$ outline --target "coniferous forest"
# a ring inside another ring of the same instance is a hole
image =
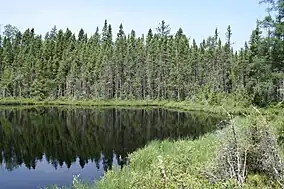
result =
[[[177,31],[172,31],[169,25],[163,21],[154,29],[149,29],[148,33],[138,37],[133,29],[127,34],[122,24],[116,30],[106,19],[103,28],[97,28],[94,34],[90,36],[81,29],[77,35],[68,29],[64,30],[55,27],[44,36],[36,34],[36,29],[32,28],[21,31],[11,25],[5,25],[3,33],[0,37],[0,97],[34,98],[41,99],[123,99],[185,100],[196,99],[203,97],[210,100],[218,102],[218,96],[228,95],[241,99],[247,99],[252,103],[259,105],[265,105],[269,103],[283,101],[284,77],[283,73],[284,55],[284,7],[282,1],[270,3],[270,14],[262,20],[257,21],[256,28],[252,31],[247,43],[240,49],[232,49],[233,30],[230,26],[224,31],[213,30],[212,35],[205,39],[198,45],[194,39],[189,39],[181,28]],[[219,36],[219,32],[226,33],[226,40],[222,42]]]

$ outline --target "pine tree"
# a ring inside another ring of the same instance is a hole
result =
[[[100,74],[101,56],[101,41],[100,43],[101,37],[99,33],[99,28],[97,27],[95,34],[94,34],[88,42],[89,42],[91,47],[89,50],[91,51],[90,54],[90,58],[89,62],[91,78],[89,77],[91,83],[90,88],[90,96],[98,99],[100,94],[99,93],[100,90],[99,89],[100,83],[99,85],[100,80],[99,79]]]
[[[283,65],[284,59],[283,6],[282,1],[268,1],[274,4],[270,10],[274,12],[262,20],[252,32],[249,43],[245,43],[244,47],[239,50],[232,49],[232,33],[230,25],[226,32],[226,41],[222,44],[217,27],[212,36],[205,38],[198,47],[195,40],[190,41],[181,28],[175,34],[171,34],[170,26],[162,20],[154,33],[150,28],[146,36],[137,36],[133,29],[128,35],[124,32],[122,23],[119,27],[116,39],[113,41],[112,26],[105,20],[101,34],[98,28],[92,36],[88,36],[82,28],[76,35],[68,28],[64,31],[55,26],[43,37],[36,34],[33,28],[21,32],[15,27],[8,24],[5,28],[4,35],[0,37],[0,97],[19,97],[45,99],[67,98],[100,99],[144,99],[191,100],[200,99],[210,103],[216,103],[220,102],[219,94],[238,97],[243,96],[260,105],[265,105],[274,101],[280,101],[284,99],[284,74]]]
[[[271,68],[273,72],[273,77],[274,95],[275,93],[274,98],[277,100],[283,100],[284,98],[284,72],[283,68],[284,62],[284,54],[283,56],[284,50],[283,51],[284,41],[284,25],[283,21],[284,17],[284,5],[283,0],[276,0],[278,1],[272,0],[262,0],[261,3],[266,3],[269,5],[268,12],[268,16],[266,16],[262,22],[262,27],[266,29],[268,34],[265,40],[268,41],[268,46],[270,54],[269,59],[270,62],[271,60]]]
[[[4,69],[3,54],[3,43],[1,33],[0,35],[0,78],[1,80]]]
[[[176,65],[175,69],[176,69],[177,76],[176,81],[177,88],[176,89],[177,99],[180,100],[184,100],[186,96],[185,90],[186,86],[186,85],[190,83],[188,76],[190,73],[190,69],[186,66],[188,66],[189,58],[189,42],[185,35],[183,33],[182,29],[179,29],[175,37],[176,45],[175,43],[176,51],[175,49],[176,55],[176,60],[175,58]]]
[[[229,93],[232,89],[232,82],[230,77],[232,64],[232,54],[231,43],[231,39],[232,35],[231,26],[228,26],[227,30],[226,35],[227,40],[225,45],[224,48],[224,52],[225,58],[223,75],[224,87],[224,92]]]
[[[154,88],[153,84],[154,72],[154,61],[153,57],[154,51],[154,44],[153,33],[151,29],[149,29],[146,39],[146,78],[147,82],[146,95],[148,99],[152,99],[154,95]]]
[[[127,43],[125,33],[123,29],[123,25],[121,23],[119,27],[119,32],[117,33],[117,37],[115,43],[114,53],[115,69],[116,80],[115,91],[115,99],[120,98],[124,96],[123,92],[123,88],[125,79],[124,72],[125,67],[126,53]]]

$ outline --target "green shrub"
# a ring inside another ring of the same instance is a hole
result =
[[[241,187],[243,187],[249,174],[259,174],[264,175],[273,183],[277,183],[282,186],[282,178],[283,170],[280,155],[280,151],[275,133],[269,125],[264,117],[259,113],[253,114],[253,113],[245,119],[231,119],[229,124],[226,129],[221,130],[218,134],[218,138],[220,138],[220,145],[217,154],[215,163],[207,175],[210,182],[214,183],[223,182],[229,180],[234,180]]]

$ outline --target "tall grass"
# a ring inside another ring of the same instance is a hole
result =
[[[206,181],[202,179],[199,179],[199,170],[201,170],[205,167],[207,162],[214,156],[214,152],[216,149],[217,140],[214,134],[209,134],[195,141],[187,140],[182,140],[174,142],[168,141],[154,141],[144,148],[137,151],[130,155],[130,165],[121,170],[113,170],[108,172],[97,184],[97,189],[112,189],[117,188],[121,189],[130,188],[136,189],[141,188],[204,188],[206,185]]]
[[[282,186],[279,178],[282,178],[281,172],[276,176],[271,176],[268,172],[275,171],[275,167],[270,170],[268,165],[275,165],[280,166],[280,164],[260,164],[263,167],[254,172],[248,169],[253,165],[248,165],[247,162],[252,164],[252,160],[244,159],[244,157],[248,158],[248,147],[252,144],[247,140],[250,135],[253,128],[261,132],[255,132],[259,138],[258,139],[260,145],[256,146],[258,150],[254,152],[255,159],[259,162],[266,160],[261,155],[268,153],[265,157],[269,157],[270,152],[275,152],[277,157],[279,151],[270,149],[277,149],[273,132],[267,128],[274,127],[281,130],[284,120],[274,115],[284,115],[284,114],[276,108],[261,111],[258,116],[253,117],[246,117],[232,118],[230,123],[237,131],[237,136],[241,138],[237,141],[238,145],[242,147],[241,151],[235,150],[224,151],[224,144],[229,145],[223,141],[232,137],[228,131],[228,127],[222,130],[223,134],[215,133],[211,133],[201,137],[197,140],[161,141],[155,141],[129,155],[130,164],[122,169],[115,169],[108,171],[104,177],[96,183],[87,184],[74,177],[72,189],[87,189],[91,188],[102,189],[113,189],[168,188],[269,188],[273,188]],[[239,107],[235,104],[226,105],[214,105],[202,102],[198,103],[191,101],[176,102],[172,101],[143,101],[135,100],[131,101],[117,100],[62,100],[40,101],[29,99],[1,99],[0,105],[66,105],[90,107],[99,106],[152,106],[185,111],[203,111],[221,114],[229,112],[232,114],[252,114],[252,110],[248,107]],[[242,173],[242,178],[238,179],[239,177],[234,178],[231,173],[226,176],[219,175],[219,182],[212,182],[212,178],[216,177],[220,172],[241,166],[246,167],[238,173]],[[227,161],[229,156],[231,162],[239,158],[236,165],[227,168],[223,167],[222,161]],[[271,125],[268,125],[266,121],[262,122],[263,118],[260,114],[266,114]],[[220,152],[229,154],[227,156],[220,158]],[[272,136],[273,140],[269,140],[264,134]],[[214,172],[211,168],[216,166],[219,171]],[[239,151],[238,156],[234,153]],[[59,187],[53,186],[54,189]],[[281,169],[276,168],[277,171]]]
[[[201,137],[197,140],[161,141],[155,141],[129,155],[130,160],[130,164],[122,169],[115,169],[107,172],[105,176],[95,184],[88,185],[83,183],[76,178],[72,188],[77,189],[129,189],[152,188],[218,188],[280,188],[282,180],[282,166],[279,154],[277,143],[275,143],[275,135],[263,121],[258,116],[243,118],[239,117],[231,120],[230,124],[234,124],[237,140],[238,148],[237,150],[233,147],[235,143],[234,135],[232,135],[232,125],[220,130]],[[238,180],[238,174],[232,174],[231,169],[236,170],[241,165],[239,173],[243,176],[241,180]],[[256,136],[256,142],[253,146],[251,138],[252,134]],[[255,128],[256,124],[258,129],[252,133],[250,129]],[[212,181],[212,178],[218,178],[218,180]],[[243,160],[245,156],[247,160]],[[244,156],[245,152],[248,155]],[[278,174],[275,170],[279,171]]]

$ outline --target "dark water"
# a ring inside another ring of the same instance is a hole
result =
[[[50,107],[46,108],[15,110],[0,110],[0,189],[31,189],[56,184],[60,186],[72,184],[73,175],[80,175],[80,179],[91,180],[98,180],[103,175],[105,171],[114,167],[122,167],[128,162],[127,158],[127,154],[132,152],[138,148],[142,147],[150,141],[169,138],[174,139],[189,137],[193,139],[205,133],[213,131],[217,123],[223,118],[204,114],[183,113],[160,109],[68,109]]]

